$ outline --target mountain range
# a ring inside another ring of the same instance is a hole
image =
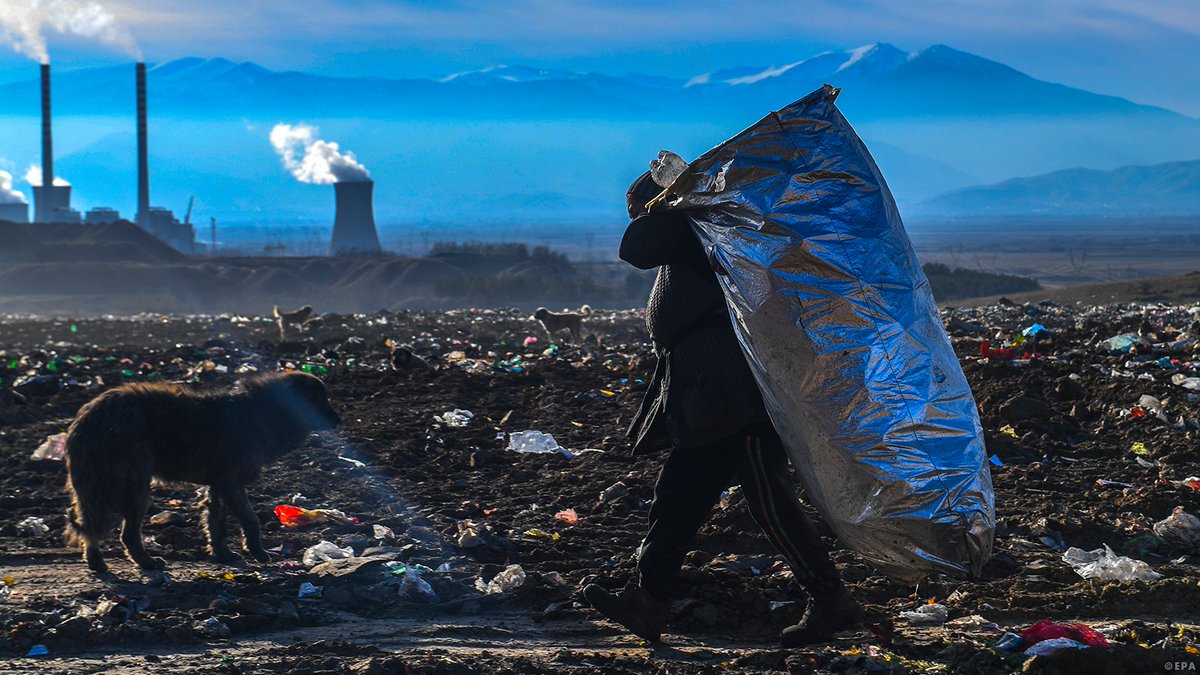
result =
[[[495,66],[433,79],[340,78],[277,71],[218,58],[187,58],[153,66],[149,71],[153,187],[156,203],[181,204],[197,193],[204,209],[223,219],[268,222],[274,219],[328,221],[332,199],[331,190],[296,183],[280,166],[266,136],[277,121],[319,124],[323,137],[353,151],[375,176],[379,218],[399,222],[613,222],[622,216],[621,192],[661,147],[692,157],[827,82],[843,89],[838,105],[866,140],[903,209],[931,213],[993,208],[986,198],[954,192],[975,186],[1053,172],[1061,185],[1088,180],[1090,174],[1066,171],[1083,167],[1102,172],[1128,166],[1180,162],[1200,158],[1200,120],[1165,109],[1039,80],[1005,65],[939,44],[910,53],[888,44],[874,44],[777,65],[718,69],[686,78],[588,73],[524,66]],[[133,68],[106,67],[54,73],[57,170],[75,184],[79,204],[110,204],[128,212],[133,202]],[[21,172],[37,159],[38,82],[32,66],[29,80],[0,85],[0,156]],[[1141,208],[1118,193],[1108,195],[1115,209]],[[1057,208],[1041,200],[1028,208]]]

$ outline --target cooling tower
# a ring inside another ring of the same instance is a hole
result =
[[[146,230],[150,230],[150,209],[148,163],[147,117],[146,102],[146,71],[144,63],[136,63],[137,146],[138,158],[138,197],[136,217],[137,224]]]
[[[330,254],[335,255],[354,253],[377,253],[381,250],[373,214],[373,181],[345,181],[334,183],[336,202],[336,213],[330,248]]]

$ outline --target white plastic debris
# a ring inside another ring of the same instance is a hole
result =
[[[509,434],[509,444],[506,450],[524,453],[541,454],[546,454],[558,452],[571,456],[570,452],[560,446],[551,434],[538,431],[529,430]]]
[[[400,595],[405,598],[427,602],[434,603],[438,602],[439,598],[430,584],[422,578],[420,571],[410,566],[404,574],[399,590]]]
[[[449,427],[461,428],[469,425],[474,416],[471,411],[463,409],[454,409],[434,416],[434,420]]]
[[[911,611],[904,611],[900,612],[900,616],[914,625],[939,625],[945,623],[948,617],[948,609],[945,605],[939,604],[927,604],[919,607],[915,610]]]
[[[307,567],[312,567],[322,562],[330,560],[344,559],[353,557],[353,549],[349,547],[341,548],[332,542],[324,540],[304,551],[302,559],[303,564]]]
[[[1173,510],[1172,514],[1165,519],[1154,524],[1153,530],[1156,535],[1168,541],[1195,549],[1200,549],[1200,518],[1186,512],[1182,506],[1178,506]]]
[[[1124,556],[1119,556],[1106,544],[1103,548],[1090,551],[1085,551],[1076,547],[1070,547],[1061,558],[1072,567],[1077,574],[1086,579],[1096,578],[1104,580],[1126,581],[1133,580],[1152,581],[1162,577],[1145,562]]]
[[[384,540],[385,539],[394,539],[396,536],[391,528],[377,524],[372,525],[374,539]]]
[[[341,455],[336,456],[338,459],[349,463],[353,465],[358,468],[362,468],[367,467],[365,463],[359,460]]]
[[[482,578],[477,578],[475,582],[476,589],[486,594],[500,594],[522,586],[526,578],[526,573],[520,564],[511,564],[500,572],[490,581],[485,583]]]
[[[64,459],[66,450],[65,446],[67,434],[63,433],[48,436],[45,440],[31,455],[31,459],[38,460],[44,460],[61,461]]]
[[[36,537],[43,536],[49,532],[49,528],[45,523],[43,518],[30,516],[17,523],[17,527],[20,533],[27,536]]]
[[[1142,395],[1139,399],[1136,405],[1164,422],[1170,422],[1167,418],[1163,407],[1159,399],[1149,395]]]
[[[1171,379],[1172,383],[1190,390],[1200,391],[1200,377],[1188,377],[1182,374],[1174,374]]]
[[[1041,641],[1033,645],[1024,651],[1025,656],[1047,656],[1066,649],[1088,649],[1089,646],[1072,639],[1064,637],[1060,637]]]
[[[468,519],[457,523],[458,535],[457,545],[461,548],[472,548],[486,544],[491,536],[491,530],[489,526],[485,524],[479,524]]]

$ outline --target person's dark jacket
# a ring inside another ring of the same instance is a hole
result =
[[[683,448],[706,444],[724,438],[751,424],[768,421],[761,396],[735,335],[723,293],[705,251],[684,213],[668,211],[647,213],[631,221],[621,243],[620,258],[640,269],[659,268],[647,306],[647,326],[660,358],[657,368],[628,434],[635,439],[634,453],[642,453],[670,447]]]

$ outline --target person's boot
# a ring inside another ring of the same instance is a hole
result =
[[[781,634],[781,642],[784,647],[795,647],[828,641],[838,631],[849,629],[862,624],[864,620],[864,610],[843,585],[831,593],[812,597],[800,622],[783,630]]]
[[[596,584],[590,584],[584,588],[583,595],[591,605],[608,619],[620,624],[633,633],[650,642],[657,642],[667,619],[668,611],[667,603],[652,596],[644,589],[640,587],[627,588],[615,594]]]

